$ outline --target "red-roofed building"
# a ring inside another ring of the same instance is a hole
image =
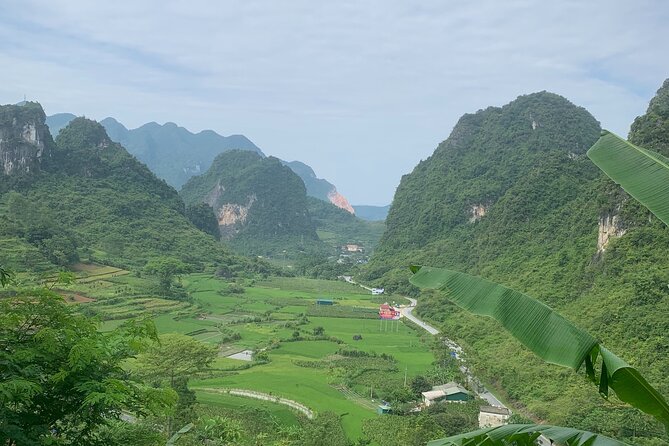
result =
[[[380,305],[379,311],[379,315],[381,319],[399,319],[400,315],[400,311],[394,307],[389,305],[388,303],[383,303],[385,304]]]

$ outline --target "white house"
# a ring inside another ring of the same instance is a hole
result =
[[[479,427],[484,428],[500,426],[506,424],[511,414],[510,410],[506,408],[501,407],[489,406],[481,406],[479,414]]]

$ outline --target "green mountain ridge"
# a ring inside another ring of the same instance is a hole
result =
[[[176,258],[196,268],[209,264],[224,264],[232,267],[253,269],[252,262],[233,255],[212,237],[200,231],[186,218],[184,204],[177,192],[126,151],[120,144],[112,142],[100,124],[83,118],[73,119],[60,133],[55,143],[44,124],[45,117],[40,104],[30,103],[26,106],[0,106],[0,115],[13,117],[10,126],[3,125],[3,130],[37,124],[37,139],[43,146],[38,167],[25,173],[2,176],[3,194],[0,198],[0,238],[2,242],[3,264],[17,271],[47,270],[72,264],[81,257],[123,267],[142,267],[149,259],[167,256]],[[2,154],[10,153],[3,143]]]
[[[162,178],[175,188],[180,188],[191,176],[204,172],[216,156],[223,151],[236,149],[247,150],[263,154],[259,148],[243,135],[222,136],[210,129],[194,133],[171,122],[161,125],[153,121],[134,129],[129,129],[113,118],[109,117],[100,121],[107,131],[110,138],[124,146],[127,150],[150,168],[158,177]],[[53,134],[57,133],[76,117],[68,112],[47,117],[47,123]]]
[[[252,152],[235,150],[222,153],[216,157],[210,168],[202,175],[193,177],[185,184],[180,193],[186,203],[192,205],[204,202],[210,205],[216,214],[222,236],[231,246],[243,253],[275,256],[285,252],[292,256],[305,251],[320,250],[324,248],[319,240],[308,210],[306,189],[300,177],[275,157],[264,157]]]
[[[554,94],[543,92],[522,96],[501,108],[493,107],[463,116],[434,154],[402,178],[386,221],[387,229],[362,278],[390,289],[418,295],[407,283],[409,263],[453,269],[484,277],[542,300],[597,337],[641,371],[660,392],[669,396],[667,341],[669,305],[669,229],[600,172],[583,154],[599,138],[600,126],[587,111]],[[606,402],[590,389],[584,378],[564,369],[543,363],[506,334],[496,322],[467,314],[438,293],[422,293],[417,312],[443,329],[445,335],[461,343],[477,376],[497,388],[518,411],[539,421],[599,432],[639,445],[668,440],[662,428],[653,420],[628,407]],[[644,116],[635,120],[629,141],[669,156],[669,82],[665,82]]]
[[[243,135],[222,136],[211,130],[205,130],[198,133],[193,133],[171,122],[161,125],[153,121],[134,129],[129,129],[112,117],[107,117],[100,122],[107,132],[111,140],[121,144],[131,153],[144,163],[158,176],[176,188],[181,188],[190,177],[204,173],[210,166],[217,154],[230,150],[248,150],[265,156],[261,149]],[[318,178],[311,167],[299,161],[281,161],[302,178],[309,195],[327,202],[331,202],[351,212],[354,211],[344,196],[338,193],[335,186],[326,180]],[[58,113],[47,117],[46,122],[54,136],[77,116],[69,113]]]

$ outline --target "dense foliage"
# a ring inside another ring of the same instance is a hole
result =
[[[387,222],[388,228],[365,274],[390,288],[416,293],[406,285],[408,263],[428,264],[468,272],[535,296],[592,334],[637,369],[663,394],[668,395],[666,336],[669,299],[667,253],[669,249],[669,230],[597,170],[583,154],[598,138],[599,124],[584,110],[553,94],[541,93],[521,97],[503,108],[490,108],[462,118],[449,137],[428,160],[422,162],[400,183]],[[447,301],[446,295],[426,293],[419,301],[419,314],[440,324],[447,335],[461,342],[478,376],[503,391],[503,395],[526,414],[538,419],[625,439],[635,435],[635,445],[666,435],[659,424],[631,409],[601,401],[584,380],[538,360],[505,333],[497,323],[472,317]],[[650,105],[648,116],[636,119],[630,141],[665,155],[669,154],[660,129],[666,128],[667,83]],[[604,233],[614,234],[603,247]]]
[[[174,392],[145,386],[140,382],[129,380],[127,372],[120,367],[122,361],[138,353],[146,341],[156,336],[154,325],[147,323],[127,324],[111,333],[101,334],[90,319],[76,314],[62,302],[60,297],[46,290],[23,290],[0,299],[0,408],[0,443],[10,445],[66,445],[95,444],[99,427],[120,416],[123,409],[138,414],[157,413],[174,403]]]
[[[262,154],[259,148],[242,135],[222,136],[210,130],[205,130],[195,134],[173,123],[159,124],[152,122],[130,130],[113,118],[106,118],[100,122],[107,132],[111,140],[124,146],[127,150],[150,168],[159,177],[175,188],[181,187],[191,176],[196,175],[207,169],[213,160],[219,153],[233,149],[253,151]],[[76,117],[68,112],[47,117],[46,121],[54,136]]]
[[[210,203],[221,219],[221,208],[238,217],[245,215],[229,225],[221,226],[223,236],[233,248],[245,253],[260,255],[281,255],[285,249],[287,255],[292,256],[301,251],[310,251],[322,249],[307,207],[307,198],[304,184],[300,178],[276,158],[263,158],[254,152],[233,150],[220,154],[206,173],[190,179],[180,192],[188,205],[204,202]]]
[[[218,240],[220,239],[220,233],[216,216],[211,206],[206,203],[200,203],[186,207],[186,214],[188,218],[197,228],[206,233],[211,235]]]
[[[101,125],[83,118],[77,118],[61,131],[54,147],[48,132],[39,136],[44,142],[50,156],[42,160],[40,169],[31,171],[29,175],[13,176],[2,182],[9,190],[0,199],[0,238],[7,249],[2,250],[2,261],[11,268],[18,270],[47,270],[55,265],[68,265],[82,258],[120,266],[140,267],[153,258],[170,256],[197,268],[209,263],[215,263],[235,272],[240,264],[249,271],[271,270],[257,261],[245,260],[231,254],[211,236],[200,231],[185,217],[185,206],[176,191],[153,174],[122,147],[109,139]],[[19,108],[7,106],[14,112]]]

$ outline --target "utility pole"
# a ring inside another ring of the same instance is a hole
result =
[[[405,365],[404,383],[405,388],[407,385],[407,377],[408,365]]]

